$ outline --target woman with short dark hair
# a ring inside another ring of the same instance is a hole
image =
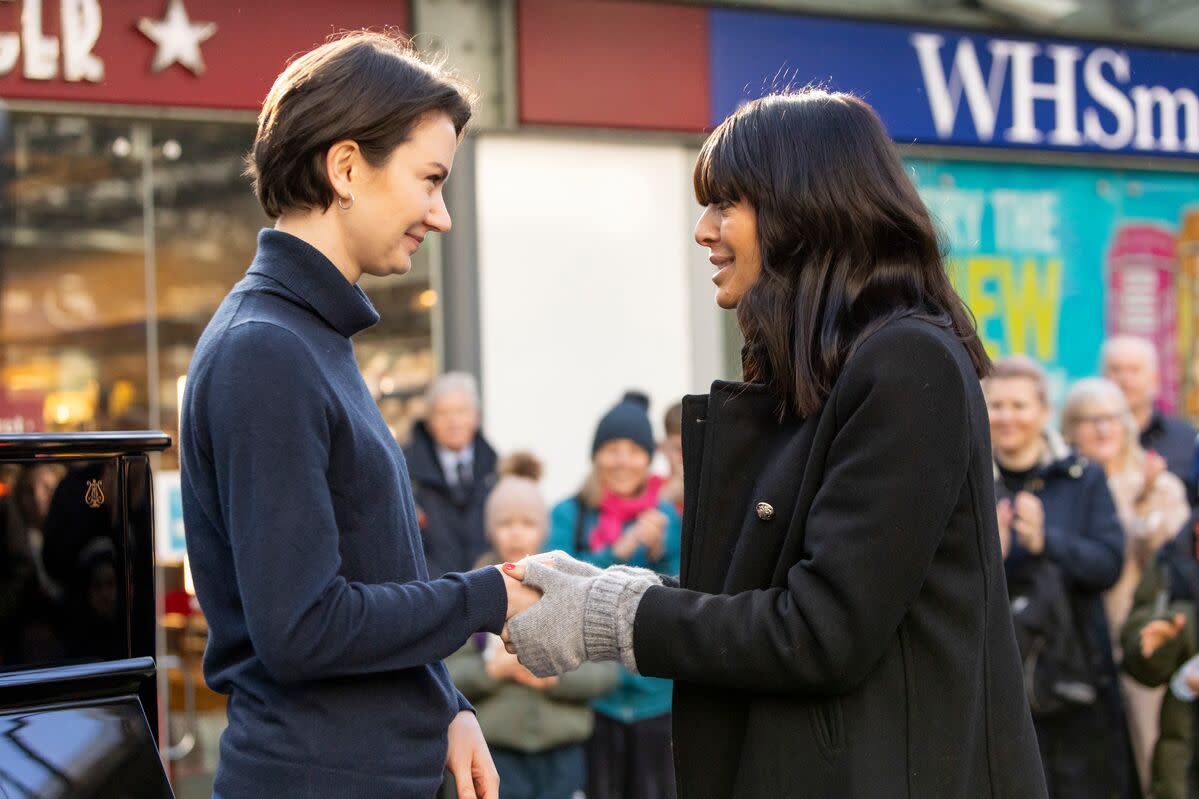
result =
[[[683,409],[685,488],[683,543],[679,586],[629,568],[594,569],[558,553],[507,570],[546,593],[540,603],[511,620],[506,634],[519,657],[536,675],[568,670],[583,660],[619,659],[630,671],[674,679],[674,747],[679,797],[760,797],[1028,799],[1046,794],[1008,607],[995,513],[985,404],[978,381],[990,365],[967,311],[950,285],[929,216],[876,114],[856,97],[814,90],[764,98],[745,105],[717,128],[703,147],[694,172],[697,199],[704,207],[695,239],[711,251],[717,304],[736,313],[745,338],[743,383],[716,382],[710,396],[687,397]]]
[[[538,596],[491,567],[429,580],[406,464],[357,367],[350,338],[380,318],[357,283],[362,275],[405,275],[426,233],[449,231],[451,221],[441,193],[471,109],[469,93],[441,68],[421,60],[403,40],[360,31],[301,55],[280,75],[266,99],[248,164],[259,199],[276,226],[260,232],[255,260],[210,321],[195,350],[186,387],[181,428],[182,493],[191,571],[210,632],[203,666],[209,686],[228,695],[228,727],[222,737],[215,791],[220,797],[434,796],[448,765],[462,796],[497,797],[498,778],[470,705],[454,687],[442,662],[478,630],[499,631],[506,618]]]

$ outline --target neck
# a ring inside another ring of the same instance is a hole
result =
[[[994,454],[996,460],[1002,468],[1015,472],[1027,471],[1035,466],[1040,459],[1044,445],[1039,438],[1032,443],[1019,449],[1006,451],[996,450]]]
[[[311,210],[282,216],[276,222],[275,229],[294,236],[304,241],[325,255],[351,284],[356,284],[363,273],[350,256],[342,234],[328,211]]]
[[[1151,402],[1144,405],[1131,409],[1139,430],[1144,430],[1149,424],[1153,416],[1153,403]]]
[[[1128,464],[1128,459],[1124,456],[1117,456],[1100,463],[1105,473],[1109,478],[1124,471]]]

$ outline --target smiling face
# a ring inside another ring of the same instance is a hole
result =
[[[607,442],[597,450],[594,456],[595,471],[601,487],[618,495],[628,497],[636,496],[649,478],[651,455],[630,439],[616,439]]]
[[[1042,434],[1050,418],[1050,409],[1041,398],[1037,385],[1032,379],[1023,377],[998,378],[992,377],[985,381],[984,390],[990,421],[992,444],[996,454],[1002,458],[1015,458],[1039,447]]]
[[[370,166],[360,152],[352,153],[351,179],[344,184],[353,195],[352,205],[347,196],[340,200],[347,210],[332,208],[339,216],[348,255],[360,273],[382,276],[407,273],[412,267],[412,258],[428,232],[448,233],[452,224],[443,195],[443,188],[453,163],[458,137],[452,120],[445,113],[434,113],[427,116],[413,128],[410,138],[394,149],[385,162],[377,167]]]
[[[735,202],[715,202],[706,206],[696,225],[695,241],[710,251],[710,262],[716,270],[712,280],[716,287],[715,301],[722,309],[733,310],[760,275],[762,266],[758,239],[756,209],[745,200]]]
[[[1129,433],[1125,420],[1128,412],[1122,405],[1106,397],[1095,397],[1079,406],[1072,421],[1071,439],[1080,454],[1100,464],[1109,471],[1120,463],[1125,456],[1126,446],[1129,441]]]

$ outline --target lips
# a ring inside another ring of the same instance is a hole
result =
[[[423,236],[418,237],[410,233],[406,233],[405,235],[412,240],[417,248],[421,245],[423,241]]]

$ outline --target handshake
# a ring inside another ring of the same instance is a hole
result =
[[[661,584],[661,577],[650,570],[620,565],[603,569],[578,561],[563,551],[554,551],[497,567],[504,576],[508,599],[507,622],[501,635],[508,652],[516,655],[521,664],[537,677],[557,676],[573,670],[588,661],[618,661],[633,673],[637,672],[633,646],[633,624],[640,601],[648,587]]]

